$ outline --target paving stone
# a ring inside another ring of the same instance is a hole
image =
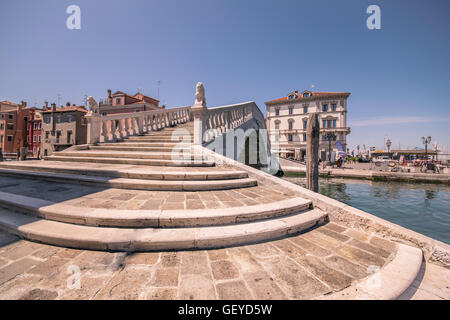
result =
[[[331,290],[317,279],[313,277],[305,270],[288,258],[277,258],[268,259],[263,261],[264,266],[276,280],[281,289],[286,292],[289,298],[296,299],[303,299],[310,298],[327,293]]]
[[[126,300],[137,299],[141,299],[145,298],[144,293],[144,289],[150,281],[151,277],[151,269],[145,268],[125,268],[117,273],[101,290],[93,299],[115,299],[113,300],[121,299]]]
[[[262,267],[246,248],[236,248],[227,249],[230,256],[230,259],[237,268],[242,272],[251,272],[262,271],[263,269]]]
[[[213,274],[215,280],[220,280],[231,279],[239,277],[239,272],[238,270],[230,261],[226,260],[221,260],[217,261],[211,262],[211,266]]]
[[[43,248],[40,249],[32,254],[35,257],[43,259],[46,259],[56,254],[63,249],[59,248],[59,247],[43,245]]]
[[[148,293],[146,297],[147,300],[175,300],[177,295],[177,288],[151,288]]]
[[[164,200],[147,200],[141,205],[140,209],[143,210],[156,210],[161,209],[163,201]]]
[[[53,257],[51,258],[38,264],[29,270],[28,272],[32,274],[38,274],[44,276],[49,276],[54,273],[60,271],[60,267],[69,262],[65,259],[64,259],[57,257]]]
[[[351,285],[352,278],[340,272],[329,267],[322,261],[317,258],[310,255],[306,255],[305,257],[294,260],[303,266],[307,270],[311,272],[314,276],[324,282],[336,291],[341,290]]]
[[[241,300],[252,299],[252,295],[246,287],[244,282],[241,279],[236,281],[227,282],[223,283],[217,284],[216,285],[219,300]]]
[[[354,239],[352,239],[348,244],[369,252],[377,256],[380,256],[384,258],[388,258],[390,254],[390,252],[378,247],[376,247],[367,243]]]
[[[25,293],[21,298],[20,296],[19,300],[54,300],[58,295],[59,294],[55,291],[45,289],[41,289],[37,288]]]
[[[37,284],[42,278],[42,276],[22,273],[12,279],[0,285],[0,300],[16,300],[20,298],[24,294],[32,288],[34,288]]]
[[[136,264],[149,265],[153,265],[157,263],[159,259],[160,253],[156,252],[152,252],[148,253],[134,253],[126,257],[125,263],[128,264]]]
[[[190,274],[196,274],[209,273],[210,271],[208,265],[207,256],[205,251],[187,251],[183,253],[181,259],[181,275]]]
[[[334,255],[329,257],[325,258],[326,261],[329,266],[337,270],[344,272],[348,275],[351,276],[356,279],[365,277],[368,275],[367,270],[368,269],[357,264],[353,263],[346,259],[339,256]]]
[[[166,267],[172,267],[179,266],[180,262],[180,253],[176,252],[168,252],[164,253],[161,253],[160,262],[161,266]]]
[[[185,275],[182,275],[177,299],[186,300],[208,300],[217,299],[212,279],[211,279],[210,275],[200,274],[189,274]]]
[[[178,285],[178,281],[179,271],[177,267],[172,267],[170,268],[160,268],[156,269],[151,281],[150,285],[154,287],[168,287],[172,286],[173,287]]]
[[[303,238],[313,243],[322,247],[323,248],[332,249],[334,248],[342,245],[342,242],[319,232],[315,232],[315,231],[315,230],[302,235]]]
[[[22,241],[15,242],[8,245],[4,248],[4,250],[1,255],[3,257],[10,260],[17,260],[21,258],[25,257],[40,249],[40,248],[39,244],[31,242],[20,240]]]
[[[202,202],[198,199],[199,200],[187,200],[186,203],[186,209],[190,209],[188,210],[195,209],[204,209],[205,207]]]
[[[296,236],[298,237],[292,237],[288,239],[303,249],[315,255],[320,256],[327,256],[331,254],[331,251],[330,251],[319,246],[305,239],[301,236]]]
[[[82,250],[66,248],[61,250],[56,253],[56,256],[63,258],[71,259],[76,257],[85,251]]]
[[[332,222],[327,223],[324,227],[336,232],[341,233],[348,229],[347,228]]]
[[[3,267],[3,268],[0,269],[0,285],[10,280],[33,267],[34,266],[40,263],[40,261],[34,259],[28,258],[23,258]]]
[[[367,267],[373,265],[381,267],[384,263],[384,259],[381,258],[360,249],[346,245],[345,245],[335,250],[337,253],[345,257],[351,261],[362,265]]]
[[[223,260],[228,259],[229,256],[226,249],[220,249],[216,250],[208,250],[206,251],[210,260],[212,261],[219,260]]]
[[[64,292],[57,299],[72,300],[84,300],[91,299],[98,292],[104,287],[111,278],[111,276],[92,277],[83,275],[80,280],[80,288],[68,288],[66,287]]]
[[[392,241],[387,240],[379,237],[373,236],[372,236],[370,240],[370,243],[375,246],[382,248],[387,251],[394,252],[396,251],[396,243]]]
[[[161,210],[176,210],[183,209],[185,208],[184,203],[185,202],[165,202],[162,206]]]
[[[274,246],[281,250],[284,254],[292,258],[302,257],[306,254],[305,250],[304,250],[297,246],[291,241],[288,239],[284,239],[280,240],[271,242]]]
[[[262,300],[277,300],[286,299],[287,297],[279,287],[273,277],[269,276],[266,272],[261,270],[262,271],[251,272],[245,273],[243,277],[249,287],[253,293],[255,299]]]
[[[353,229],[347,229],[345,232],[346,236],[347,234],[348,236],[363,242],[368,240],[369,236],[367,233],[363,233],[363,232]]]
[[[274,242],[270,243],[263,243],[252,245],[247,246],[247,249],[254,255],[258,257],[267,257],[277,255],[281,254],[280,253],[280,252],[277,248],[273,246]]]
[[[313,231],[316,231],[324,234],[339,241],[344,242],[350,239],[349,237],[343,234],[330,230],[326,228],[318,228]]]

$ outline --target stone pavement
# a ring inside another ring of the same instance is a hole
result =
[[[0,231],[0,299],[233,299],[308,299],[344,289],[390,261],[396,254],[396,243],[333,223],[323,226],[299,235],[275,241],[216,250],[133,253],[116,253],[69,249],[40,244],[22,240],[8,233]],[[80,271],[80,288],[73,287],[76,283],[73,272],[78,267]],[[442,294],[437,298],[450,298]]]
[[[131,190],[95,187],[73,184],[69,184],[47,181],[43,184],[40,180],[25,179],[14,177],[0,176],[0,191],[70,205],[93,208],[98,208],[132,210],[139,210],[160,209],[164,210],[187,209],[208,209],[237,207],[255,205],[288,199],[296,197],[268,187],[262,183],[255,187],[241,188],[230,190],[179,192]]]

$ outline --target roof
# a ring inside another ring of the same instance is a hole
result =
[[[334,96],[342,96],[347,97],[351,94],[348,92],[313,92],[305,91],[311,94],[307,97],[303,97],[301,93],[296,92],[294,93],[290,93],[286,96],[281,98],[276,99],[265,102],[266,106],[268,104],[275,104],[282,103],[288,101],[303,101],[301,100],[308,101],[313,100],[318,97],[324,97],[329,96],[330,98]],[[295,94],[297,98],[289,100],[288,98],[291,94]]]
[[[18,106],[18,104],[5,100],[4,101],[0,101],[0,104],[6,104],[16,106]]]
[[[82,106],[70,106],[68,107],[57,107],[55,112],[71,112],[76,111],[80,112],[87,113],[87,110]],[[50,109],[43,111],[40,112],[42,113],[50,113],[52,112],[51,107]]]

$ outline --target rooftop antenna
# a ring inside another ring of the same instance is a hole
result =
[[[84,106],[87,108],[87,100],[88,96],[85,94],[83,97]]]
[[[58,107],[59,105],[60,107],[61,94],[57,94]]]
[[[138,89],[137,87],[138,93],[141,93],[142,88],[139,87]]]
[[[314,83],[311,87],[313,89],[310,91],[314,92],[315,87]]]
[[[161,82],[159,79],[157,82],[157,98],[159,101],[160,97],[160,88]]]

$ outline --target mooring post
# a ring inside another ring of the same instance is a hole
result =
[[[318,185],[319,169],[318,154],[320,134],[320,131],[318,115],[317,113],[312,113],[309,117],[307,125],[307,138],[306,161],[306,188],[315,192],[318,192]]]

